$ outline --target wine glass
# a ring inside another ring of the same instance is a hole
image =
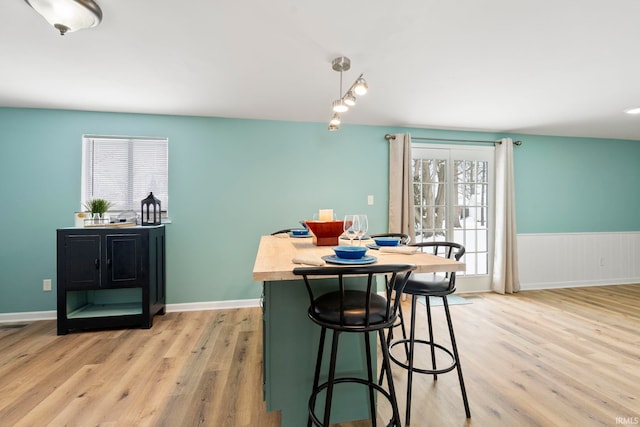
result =
[[[359,241],[359,246],[361,246],[361,240],[366,234],[368,230],[368,220],[367,215],[361,215],[354,215],[354,228],[355,234]]]
[[[344,219],[343,228],[344,232],[346,236],[349,240],[350,241],[350,245],[353,246],[353,240],[356,236],[354,228],[354,224],[356,215],[346,215]]]

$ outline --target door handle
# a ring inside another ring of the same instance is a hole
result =
[[[99,269],[100,265],[99,259],[95,259],[94,262],[95,268],[98,269]]]

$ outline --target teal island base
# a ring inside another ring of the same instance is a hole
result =
[[[298,427],[307,425],[308,411],[308,401],[312,388],[321,328],[308,318],[309,297],[303,280],[264,281],[263,322],[263,365],[264,396],[268,411],[281,410],[281,427]],[[370,411],[367,387],[355,384],[340,384],[335,387],[331,413],[331,423],[365,419],[370,418]],[[336,377],[367,377],[364,338],[363,334],[341,333],[340,338]],[[326,381],[332,332],[328,330],[320,383]],[[315,414],[322,418],[324,403],[324,392],[317,397]],[[312,285],[330,289],[331,280],[316,280]],[[372,355],[375,359],[377,335],[371,334]],[[374,372],[374,379],[378,375]]]

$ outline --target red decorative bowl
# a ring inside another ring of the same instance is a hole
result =
[[[305,223],[313,234],[313,243],[318,246],[334,246],[338,245],[338,238],[343,232],[343,226],[344,222],[343,220],[327,221],[317,221],[307,220]]]

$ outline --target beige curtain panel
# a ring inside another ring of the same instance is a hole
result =
[[[415,241],[415,230],[413,196],[413,186],[411,144],[411,138],[410,134],[395,134],[393,138],[389,138],[390,149],[389,158],[389,232],[404,233],[410,236],[412,241]]]
[[[518,268],[518,260],[516,236],[516,220],[514,174],[513,157],[513,140],[505,137],[496,147],[495,155],[496,163],[496,193],[495,240],[493,274],[491,287],[493,291],[501,294],[518,292],[520,288]]]

